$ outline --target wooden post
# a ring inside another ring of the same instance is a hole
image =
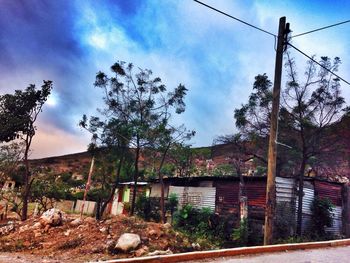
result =
[[[270,132],[268,154],[268,170],[267,179],[266,202],[265,218],[264,235],[264,245],[272,244],[273,238],[273,227],[275,214],[276,198],[276,188],[275,184],[276,168],[277,145],[276,142],[277,138],[278,120],[278,116],[280,100],[281,79],[282,71],[283,55],[284,39],[286,23],[286,17],[281,17],[279,21],[278,39],[277,46],[275,66],[275,71],[273,93],[272,110],[271,117]]]
[[[88,178],[84,193],[83,202],[81,208],[80,214],[80,218],[82,218],[83,213],[86,200],[87,196],[87,192],[88,192],[90,188],[91,180],[94,164],[94,157],[92,157],[90,168],[88,176]]]

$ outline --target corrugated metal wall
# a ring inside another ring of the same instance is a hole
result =
[[[247,197],[248,201],[248,206],[253,206],[265,208],[266,204],[266,182],[264,181],[254,181],[250,182],[247,182],[244,186],[244,191]]]
[[[311,211],[311,206],[314,199],[314,187],[312,183],[307,181],[304,181],[304,192],[302,208],[302,231],[303,233],[307,232],[310,228],[312,212]],[[296,195],[296,216],[297,218],[298,204],[298,198]]]
[[[238,213],[239,209],[238,195],[239,187],[239,182],[219,182],[217,183],[216,184],[216,207],[215,211],[220,214],[234,214]]]
[[[294,179],[290,178],[288,178],[276,177],[276,201],[279,202],[291,202],[293,197],[294,189]]]
[[[340,206],[336,206],[333,211],[333,223],[331,227],[328,227],[324,230],[326,230],[326,233],[336,236],[338,236],[342,235],[342,207]]]
[[[320,198],[329,198],[335,206],[334,210],[333,211],[333,224],[330,228],[326,228],[326,232],[333,235],[338,236],[342,235],[342,185],[335,184],[327,182],[325,182],[315,181],[315,194]]]
[[[186,204],[190,204],[194,207],[200,209],[206,207],[208,207],[214,211],[215,209],[215,204],[216,188],[212,187],[190,187],[174,186],[170,186],[169,189],[169,194],[173,193],[177,194],[177,195],[179,199],[179,206],[181,207],[185,205]]]
[[[315,181],[315,194],[320,198],[329,198],[335,206],[342,206],[342,186],[340,185],[334,184],[327,182],[325,182]]]

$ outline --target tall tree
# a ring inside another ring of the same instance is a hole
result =
[[[22,192],[23,208],[21,217],[22,221],[27,219],[28,201],[31,183],[31,175],[28,158],[32,141],[36,131],[35,123],[41,111],[43,106],[52,90],[52,81],[44,81],[44,83],[41,87],[41,89],[36,89],[35,85],[30,85],[24,90],[16,90],[14,94],[6,94],[0,96],[0,123],[3,123],[0,127],[0,142],[9,142],[15,140],[23,141],[24,147],[23,159],[25,167],[25,172],[23,176],[23,188]]]
[[[301,205],[303,194],[303,180],[306,168],[313,158],[316,158],[329,151],[334,151],[334,140],[337,139],[330,135],[330,128],[333,123],[337,122],[342,115],[344,108],[345,101],[340,95],[340,86],[339,79],[334,77],[328,70],[333,71],[337,71],[340,63],[340,59],[336,57],[333,61],[327,57],[321,57],[320,63],[329,70],[316,66],[313,61],[308,61],[304,75],[304,81],[299,80],[294,59],[287,52],[287,60],[285,67],[287,74],[287,81],[285,89],[282,92],[282,99],[280,108],[278,134],[279,154],[277,158],[277,174],[285,173],[288,167],[290,174],[297,176],[299,187],[298,201]],[[266,140],[269,130],[272,97],[271,92],[271,83],[265,73],[256,77],[253,89],[255,90],[250,96],[247,104],[242,105],[242,107],[235,110],[236,125],[240,130],[241,134],[247,139],[258,143],[260,149],[267,149]],[[298,205],[297,233],[301,235],[302,223],[302,206]],[[265,151],[263,151],[262,158],[265,158]]]
[[[283,93],[283,108],[281,111],[283,122],[288,125],[289,131],[297,136],[297,140],[294,140],[293,148],[299,153],[298,171],[299,183],[297,229],[297,234],[301,235],[302,227],[302,207],[304,179],[306,166],[311,159],[321,155],[330,149],[335,150],[332,146],[335,145],[334,137],[328,135],[328,130],[333,122],[337,122],[340,118],[344,109],[345,100],[340,95],[340,80],[332,75],[329,71],[337,71],[341,61],[337,56],[333,61],[327,57],[321,57],[320,63],[324,68],[318,67],[313,61],[309,60],[304,74],[305,80],[301,82],[298,78],[294,59],[287,53],[288,59],[286,63],[287,75],[288,79],[286,88]]]
[[[152,144],[152,150],[156,152],[159,157],[159,163],[157,171],[158,178],[161,186],[160,211],[161,209],[161,221],[165,224],[165,194],[164,183],[163,179],[164,177],[162,169],[171,148],[176,147],[180,145],[184,145],[185,141],[189,140],[195,135],[195,131],[190,131],[186,129],[183,125],[179,127],[174,127],[169,124],[170,116],[172,115],[165,114],[161,123],[155,130],[153,135],[154,137]]]
[[[179,85],[172,92],[167,92],[166,87],[159,77],[152,78],[152,71],[147,69],[139,69],[135,72],[133,64],[118,61],[110,67],[114,76],[108,77],[104,72],[98,72],[96,76],[95,86],[104,90],[104,100],[106,107],[100,111],[106,120],[113,120],[124,125],[128,132],[127,143],[132,150],[134,158],[134,173],[133,177],[134,183],[133,195],[130,213],[134,213],[137,189],[137,184],[140,173],[139,163],[142,150],[151,145],[154,139],[154,133],[162,123],[169,112],[175,111],[178,114],[183,112],[185,108],[184,97],[187,91],[184,85]],[[116,135],[123,135],[117,126],[114,131]]]

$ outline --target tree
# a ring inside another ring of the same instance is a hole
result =
[[[88,196],[92,197],[97,202],[96,219],[100,219],[102,217],[107,206],[113,199],[116,190],[121,180],[122,175],[127,176],[130,172],[130,163],[131,157],[127,147],[128,137],[127,128],[114,119],[103,122],[98,118],[94,117],[90,117],[89,123],[85,114],[79,124],[88,131],[93,134],[92,142],[89,146],[88,149],[96,163],[92,178],[94,188],[88,192]]]
[[[161,186],[161,196],[160,201],[161,219],[162,223],[165,223],[165,194],[162,168],[163,168],[165,161],[171,147],[176,147],[179,145],[183,145],[186,140],[190,140],[195,134],[195,131],[188,131],[184,126],[176,127],[178,128],[172,127],[169,123],[170,115],[164,114],[162,122],[154,132],[154,137],[152,145],[153,151],[159,154],[160,159],[159,164],[157,171],[158,178]]]
[[[306,166],[311,159],[321,155],[328,151],[336,151],[332,146],[335,145],[334,137],[327,134],[331,124],[340,120],[342,110],[345,110],[344,106],[345,102],[344,98],[340,96],[340,80],[332,75],[329,71],[337,71],[341,61],[337,56],[333,61],[327,57],[321,57],[320,63],[325,68],[316,68],[316,64],[310,60],[307,65],[306,70],[304,74],[306,78],[302,83],[298,78],[295,67],[295,62],[287,52],[288,59],[286,64],[288,79],[287,86],[283,93],[283,106],[281,113],[284,123],[288,124],[288,128],[297,136],[297,140],[293,140],[297,144],[293,144],[293,148],[299,153],[299,186],[298,203],[301,204],[303,199],[303,184]],[[301,235],[302,223],[302,205],[298,205],[297,234]]]
[[[131,216],[134,212],[137,189],[137,184],[140,174],[139,162],[142,150],[151,145],[154,140],[155,131],[159,129],[167,115],[173,110],[178,114],[184,112],[185,104],[183,99],[186,94],[187,90],[184,85],[179,85],[171,92],[167,92],[165,86],[159,77],[152,78],[152,71],[147,69],[140,69],[135,73],[133,64],[117,61],[111,68],[114,77],[108,77],[104,72],[98,72],[96,76],[95,86],[101,88],[104,92],[104,100],[106,107],[100,111],[105,118],[105,121],[98,117],[93,117],[96,123],[100,123],[100,127],[106,127],[106,125],[111,125],[109,130],[113,130],[109,137],[110,142],[111,141],[124,139],[124,143],[130,148],[133,154],[134,165],[133,166],[134,193],[130,210]]]
[[[20,163],[23,158],[23,145],[20,143],[16,142],[13,142],[9,143],[5,143],[1,145],[0,146],[0,183],[4,182],[5,181],[9,178],[10,178],[18,182],[21,181],[17,178],[18,167]]]
[[[16,90],[14,94],[6,94],[0,96],[0,122],[2,125],[0,128],[0,142],[9,142],[15,140],[21,140],[24,144],[24,148],[23,159],[25,167],[25,172],[23,175],[23,188],[22,192],[23,206],[21,218],[23,220],[27,220],[28,201],[31,184],[31,174],[28,160],[31,144],[36,131],[35,123],[42,108],[48,97],[52,89],[52,81],[44,81],[44,83],[41,87],[41,89],[36,89],[35,85],[30,85],[24,90]]]
[[[50,208],[54,207],[56,202],[63,200],[65,200],[70,196],[71,192],[71,187],[67,183],[63,181],[60,175],[55,175],[50,173],[46,175],[41,175],[40,178],[35,178],[32,184],[30,194],[30,198],[32,202],[38,202],[38,213],[40,214]]]
[[[340,95],[340,86],[339,79],[333,77],[333,75],[323,68],[317,68],[313,61],[308,62],[304,73],[305,77],[305,81],[300,81],[297,75],[295,62],[287,52],[287,61],[285,65],[287,76],[287,81],[286,86],[282,93],[282,98],[279,116],[278,138],[279,150],[279,154],[277,160],[277,175],[286,171],[286,166],[290,170],[295,170],[298,178],[299,186],[298,203],[302,204],[303,188],[303,180],[306,168],[313,158],[317,158],[327,152],[334,151],[335,140],[330,131],[332,124],[338,121],[344,108],[345,101]],[[244,138],[251,140],[260,144],[259,148],[267,148],[266,144],[269,132],[269,127],[272,101],[271,88],[271,83],[266,74],[256,76],[254,86],[254,92],[250,95],[248,103],[235,110],[235,114],[236,124]],[[336,58],[332,61],[327,57],[321,57],[320,63],[326,68],[331,71],[337,71],[340,63],[340,59]],[[297,233],[301,235],[302,213],[302,206],[298,205]],[[261,157],[264,158],[265,152],[264,153]]]

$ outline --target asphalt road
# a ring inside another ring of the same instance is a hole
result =
[[[197,261],[187,261],[190,263],[216,262],[229,263],[350,263],[350,246],[346,246],[344,247],[339,247],[327,248],[304,250],[289,251],[274,253],[269,253],[257,255],[240,256],[227,258],[222,258],[208,259]]]

